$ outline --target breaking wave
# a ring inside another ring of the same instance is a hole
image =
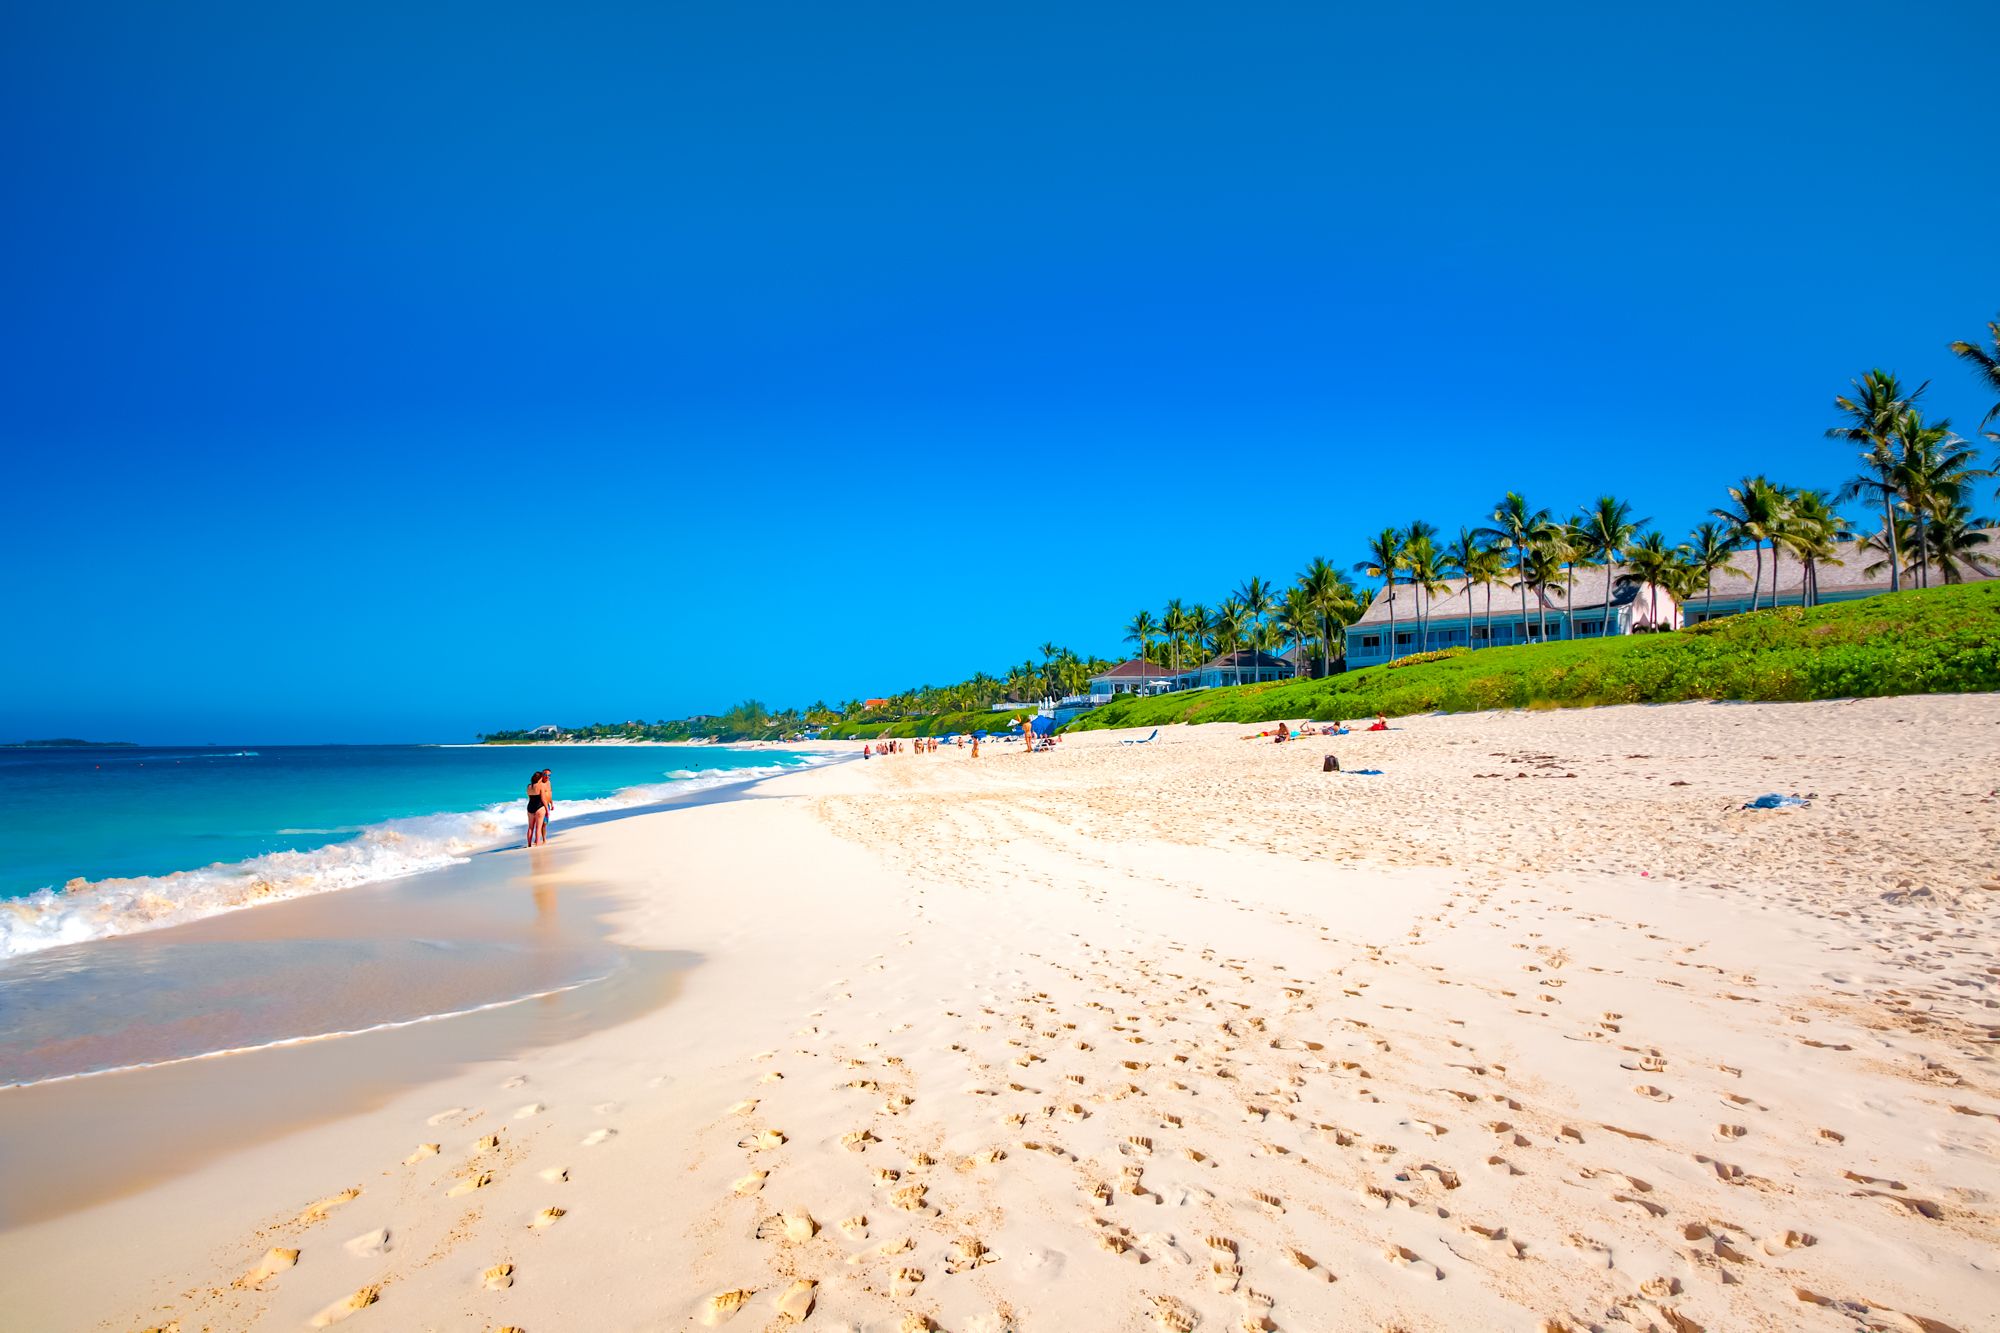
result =
[[[394,819],[352,830],[357,836],[309,850],[272,852],[244,860],[154,876],[71,881],[59,890],[45,889],[24,897],[0,900],[0,960],[69,944],[176,925],[244,908],[420,873],[458,863],[474,853],[520,840],[525,835],[525,811],[518,801],[473,810]],[[653,805],[693,792],[772,776],[805,766],[798,763],[701,771],[676,770],[669,781],[630,787],[603,798],[562,800],[556,831],[583,816]]]

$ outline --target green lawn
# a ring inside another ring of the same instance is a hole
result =
[[[1790,608],[1733,616],[1678,632],[1480,650],[1442,660],[1373,667],[1320,680],[1219,688],[1114,702],[1070,723],[1070,730],[1151,726],[1187,722],[1252,722],[1304,718],[1323,721],[1421,713],[1718,699],[1768,701],[2000,690],[2000,582],[1911,591],[1803,610]]]

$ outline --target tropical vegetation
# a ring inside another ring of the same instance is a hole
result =
[[[1820,571],[1858,556],[1869,579],[1888,575],[1891,591],[1947,586],[1994,574],[2000,553],[1986,531],[1995,521],[1976,512],[1980,483],[1999,474],[1945,418],[1928,418],[1921,403],[1929,382],[1909,387],[1895,373],[1870,368],[1833,399],[1834,420],[1824,434],[1853,450],[1850,472],[1830,488],[1795,487],[1762,474],[1746,475],[1684,538],[1671,539],[1620,497],[1603,494],[1566,516],[1509,490],[1482,516],[1448,536],[1424,518],[1384,528],[1364,541],[1349,574],[1316,556],[1285,586],[1254,574],[1213,606],[1178,597],[1132,614],[1121,634],[1133,655],[1173,676],[1213,660],[1226,682],[1252,654],[1290,651],[1300,677],[1334,678],[1345,666],[1348,628],[1378,601],[1385,607],[1391,646],[1407,619],[1415,651],[1399,660],[1468,671],[1464,663],[1430,662],[1432,615],[1438,597],[1464,593],[1468,616],[1484,616],[1483,642],[1492,643],[1494,591],[1515,602],[1525,636],[1553,650],[1548,619],[1554,608],[1562,640],[1574,640],[1578,581],[1608,605],[1621,582],[1643,603],[1664,595],[1711,616],[1717,579],[1747,579],[1750,611],[1777,605],[1783,567],[1791,561],[1801,610],[1818,606]],[[930,735],[1003,726],[1046,699],[1078,696],[1116,663],[1046,642],[1023,662],[953,684],[916,686],[889,696],[773,712],[751,699],[720,715],[563,729],[576,739],[754,739],[808,735]],[[2000,396],[2000,318],[1987,325],[1988,341],[1949,344],[1982,386]],[[1115,703],[1082,725],[1138,714],[1149,717],[1182,708],[1178,691],[1172,700]],[[1987,437],[2000,441],[2000,401],[1979,423]],[[547,738],[516,730],[482,738],[500,743]],[[1869,517],[1852,527],[1841,506],[1860,503]],[[1596,637],[1613,640],[1611,615],[1595,620]],[[1185,706],[1199,712],[1218,706],[1212,694]],[[1747,573],[1735,561],[1746,550],[1752,558]]]
[[[2000,690],[2000,583],[1988,582],[1898,593],[1810,608],[1792,606],[1718,619],[1671,634],[1611,637],[1433,655],[1424,663],[1398,662],[1321,679],[1232,686],[1151,697],[1123,697],[1076,719],[1071,728],[1151,727],[1186,722],[1255,722],[1308,718],[1324,722],[1447,711],[1725,700],[1787,701],[1901,694]]]

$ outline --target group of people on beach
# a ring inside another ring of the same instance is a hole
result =
[[[553,802],[551,778],[552,770],[542,769],[533,774],[527,788],[527,846],[532,847],[546,843],[547,823],[553,812]]]
[[[1350,734],[1350,730],[1344,721],[1337,720],[1329,726],[1320,729],[1310,722],[1303,722],[1295,731],[1282,721],[1274,730],[1266,730],[1242,737],[1242,739],[1270,739],[1275,743],[1284,743],[1289,740],[1319,735],[1332,736],[1344,736]],[[1386,731],[1390,729],[1385,715],[1378,715],[1373,723],[1364,730],[1371,732]]]
[[[906,752],[904,741],[891,739],[879,741],[871,745],[864,745],[864,758],[868,758]],[[935,737],[919,737],[912,741],[908,752],[917,753],[935,753],[940,744]]]

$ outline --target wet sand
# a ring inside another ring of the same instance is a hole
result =
[[[0,1228],[36,1221],[147,1187],[229,1151],[362,1110],[470,1063],[546,1046],[640,1014],[670,998],[677,973],[699,961],[684,951],[630,949],[612,943],[603,916],[613,900],[604,887],[576,877],[560,839],[539,849],[486,854],[439,872],[251,909],[173,928],[45,951],[0,970],[0,1177]]]

